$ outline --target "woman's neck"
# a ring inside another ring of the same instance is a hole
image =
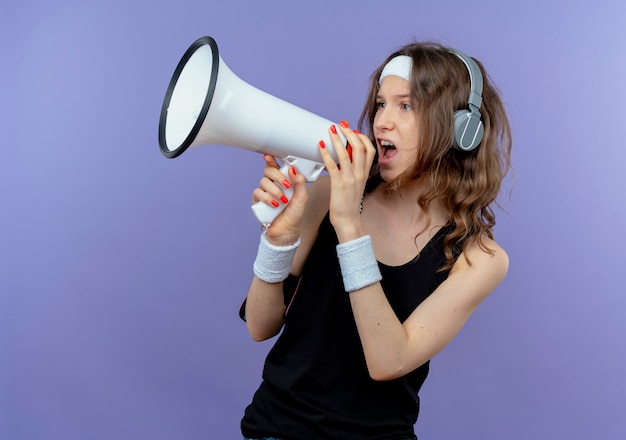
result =
[[[390,191],[382,184],[366,195],[364,202],[370,197],[373,198],[380,209],[377,215],[382,215],[396,217],[401,217],[410,221],[414,224],[426,224],[430,216],[430,226],[443,226],[449,221],[449,215],[438,199],[433,199],[425,209],[418,204],[418,200],[427,192],[427,187],[423,178],[405,184],[400,188]]]

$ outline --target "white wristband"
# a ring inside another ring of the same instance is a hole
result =
[[[338,244],[336,248],[343,278],[344,285],[346,292],[351,292],[379,282],[382,278],[378,264],[373,249],[370,235],[366,235],[344,243]]]
[[[256,258],[253,265],[254,274],[260,279],[269,283],[277,283],[283,281],[288,277],[296,250],[301,243],[300,238],[292,245],[284,246],[276,246],[269,243],[262,233]]]

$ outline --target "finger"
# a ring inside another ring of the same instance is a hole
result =
[[[368,174],[376,157],[377,153],[377,149],[374,145],[371,140],[368,136],[361,134],[357,135],[363,140],[366,150],[366,163]]]
[[[265,161],[267,166],[270,167],[276,168],[280,168],[280,167],[275,157],[269,154],[264,154],[263,157],[264,161]]]
[[[331,176],[338,171],[338,166],[328,150],[327,146],[323,140],[320,140],[318,144],[318,149],[324,163],[327,172]]]
[[[366,163],[367,161],[365,154],[366,150],[366,146],[364,143],[364,138],[367,139],[357,131],[342,126],[341,129],[342,133],[348,142],[348,146],[346,148],[346,153],[352,164],[352,169],[362,174],[364,168],[367,168],[367,172],[369,173],[369,168]]]
[[[260,201],[270,206],[276,207],[280,206],[280,204],[277,199],[276,199],[268,192],[260,188],[255,188],[253,192],[252,203],[254,204]]]
[[[361,149],[360,150],[362,154],[360,157],[362,161],[360,164],[362,170],[369,175],[370,170],[372,166],[374,155],[376,151],[368,137],[359,133],[357,135],[358,139],[359,137]]]
[[[337,157],[338,169],[345,169],[350,166],[352,159],[352,154],[353,148],[350,144],[350,139],[346,138],[347,144],[344,143],[337,130],[337,126],[333,124],[329,130],[329,136],[331,140],[333,148]],[[345,132],[352,130],[348,130],[349,122],[341,120],[339,127],[344,135],[345,137]]]
[[[287,189],[292,188],[292,183],[288,177],[281,172],[280,168],[273,166],[278,163],[274,160],[270,160],[268,166],[264,170],[264,177],[269,179],[274,182],[280,187]]]
[[[294,187],[294,191],[305,189],[306,189],[306,185],[307,181],[303,174],[299,174],[295,166],[291,166],[289,170],[289,177],[290,179],[293,183]]]
[[[287,203],[284,199],[285,190],[292,188],[292,182],[288,179],[281,173],[277,173],[275,177],[265,177],[261,179],[260,184],[260,188],[268,192],[273,196],[281,200],[285,203]],[[271,171],[276,170],[273,168],[268,169]]]
[[[293,190],[292,199],[289,204],[288,208],[297,205],[301,205],[302,209],[306,203],[308,197],[307,184],[305,177],[297,172],[296,168],[293,166],[291,166],[288,173],[290,178],[293,183]]]
[[[359,170],[368,176],[376,154],[376,150],[368,136],[362,134],[356,130],[349,131],[345,130],[344,134],[354,146],[352,151],[353,163],[355,170]]]
[[[288,199],[284,192],[285,190],[289,190],[293,185],[289,178],[282,173],[280,169],[273,167],[276,163],[275,159],[269,155],[266,160],[268,166],[264,167],[264,177],[259,182],[259,188],[267,193],[273,198],[270,200],[266,197],[259,198],[269,204],[274,205],[271,200],[280,201],[283,203],[287,203]]]

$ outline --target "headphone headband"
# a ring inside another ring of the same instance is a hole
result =
[[[473,105],[477,110],[481,108],[482,100],[483,78],[482,73],[475,61],[463,53],[455,49],[449,49],[450,52],[458,56],[463,62],[465,64],[470,76],[470,88],[471,86],[470,94],[468,98],[468,104]]]

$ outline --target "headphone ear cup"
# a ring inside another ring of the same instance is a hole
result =
[[[484,127],[481,118],[480,111],[460,110],[455,112],[454,117],[454,138],[453,143],[455,148],[462,151],[470,151],[476,148],[482,140],[484,132]]]

